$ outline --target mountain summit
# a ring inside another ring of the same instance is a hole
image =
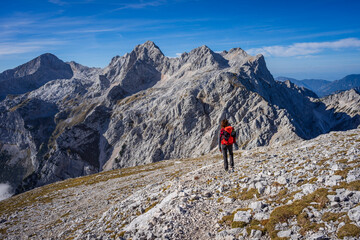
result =
[[[38,85],[17,96],[9,96],[0,103],[0,151],[1,155],[0,182],[9,182],[18,193],[49,183],[102,171],[151,163],[163,160],[199,156],[216,150],[220,119],[228,118],[233,127],[238,131],[238,143],[242,149],[250,149],[258,146],[275,145],[300,139],[310,139],[333,130],[345,130],[356,128],[360,122],[360,117],[356,103],[360,98],[359,93],[351,93],[352,104],[345,111],[329,98],[325,103],[319,100],[313,92],[299,87],[289,82],[276,82],[266,66],[263,55],[251,56],[239,48],[216,53],[206,46],[202,46],[175,58],[167,58],[153,42],[149,41],[135,47],[133,51],[122,56],[115,56],[108,66],[103,69],[86,67],[75,63],[64,63],[52,55],[43,55],[26,64],[2,74],[1,83],[6,82],[11,86],[14,78],[22,73],[20,80],[41,79]],[[332,99],[351,99],[344,96],[340,96]],[[2,94],[11,94],[9,89]]]
[[[22,94],[36,89],[48,82],[52,80],[59,79],[70,79],[73,75],[72,69],[69,64],[65,63],[52,54],[46,53],[20,66],[10,70],[5,71],[0,74],[0,82],[1,86],[0,93],[0,100],[4,99],[7,94]]]

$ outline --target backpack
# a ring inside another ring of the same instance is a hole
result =
[[[228,126],[224,128],[223,135],[221,142],[222,145],[231,145],[235,142],[234,140],[235,132],[233,128],[234,127]]]

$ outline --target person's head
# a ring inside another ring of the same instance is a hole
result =
[[[229,126],[228,120],[227,119],[223,119],[221,122],[221,128],[225,128],[225,127]]]

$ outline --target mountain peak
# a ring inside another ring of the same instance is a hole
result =
[[[58,68],[58,67],[63,65],[67,63],[65,63],[56,56],[54,54],[48,53],[44,53],[46,54],[43,54],[34,59],[35,62],[39,62],[39,67],[42,66],[46,66]]]
[[[150,48],[158,48],[158,46],[152,41],[149,40],[147,41],[143,44],[142,45],[147,47]]]
[[[208,46],[204,45],[201,46],[192,50],[189,54],[191,55],[195,54],[196,55],[203,56],[201,55],[206,55],[210,54],[213,55],[214,53]]]
[[[153,42],[148,40],[145,43],[137,45],[134,49],[133,52],[137,53],[138,54],[144,54],[149,52],[151,56],[152,55],[160,55],[164,56],[164,55],[158,46]]]
[[[73,72],[69,64],[65,63],[54,55],[50,53],[45,53],[33,59],[28,62],[17,67],[13,69],[7,70],[0,74],[0,81],[7,81],[12,83],[8,85],[4,84],[4,86],[0,92],[0,100],[4,98],[8,94],[21,94],[26,92],[31,91],[43,85],[49,81],[57,79],[69,79],[73,76]]]
[[[45,54],[40,54],[42,55],[38,56],[38,58],[44,59],[48,58],[46,59],[56,59],[60,60],[57,56],[51,53],[43,53]]]

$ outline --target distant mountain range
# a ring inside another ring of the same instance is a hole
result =
[[[275,78],[275,80],[284,82],[288,80],[298,86],[307,88],[311,90],[316,93],[319,97],[322,97],[335,93],[351,89],[359,89],[360,87],[360,74],[353,74],[345,77],[339,80],[331,81],[319,79],[310,79],[298,80],[293,78],[283,77],[279,77]]]

